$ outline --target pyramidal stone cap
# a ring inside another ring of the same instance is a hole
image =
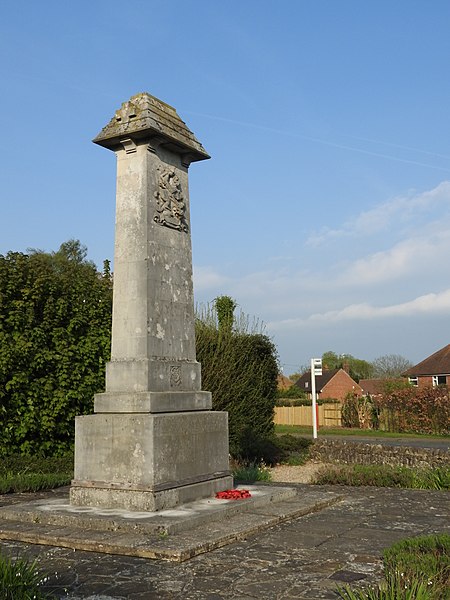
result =
[[[173,107],[147,93],[139,93],[123,103],[111,120],[94,139],[93,142],[109,149],[114,150],[121,146],[121,141],[128,139],[135,141],[145,139],[165,147],[173,152],[184,155],[189,154],[189,162],[204,160],[210,158],[202,145],[181,119]]]

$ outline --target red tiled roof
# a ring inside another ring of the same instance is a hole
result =
[[[382,394],[383,390],[386,380],[384,379],[360,379],[359,384],[362,388],[365,394],[375,395]]]
[[[403,373],[404,376],[412,376],[439,375],[450,374],[450,344],[436,352],[413,367]]]
[[[386,385],[390,382],[404,382],[404,380],[396,378],[397,379],[360,379],[359,384],[362,388],[365,394],[374,395],[379,395],[385,393]]]

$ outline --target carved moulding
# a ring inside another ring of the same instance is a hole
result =
[[[180,386],[182,382],[181,375],[181,367],[178,365],[172,365],[170,368],[170,386],[173,387],[178,387]]]
[[[180,181],[174,169],[167,168],[158,168],[159,176],[158,188],[154,193],[156,200],[156,213],[153,219],[158,224],[181,231],[188,232],[188,226],[186,220],[186,204],[182,193]]]

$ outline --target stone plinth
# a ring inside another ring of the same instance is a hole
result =
[[[189,163],[210,158],[172,107],[145,93],[133,97],[122,106],[94,142],[115,152],[117,157],[116,218],[111,362],[106,367],[106,392],[95,396],[94,415],[76,418],[75,475],[71,490],[71,504],[142,510],[157,510],[211,495],[232,485],[228,462],[228,440],[227,413],[211,412],[211,394],[201,390],[201,367],[196,360],[188,176]]]
[[[71,502],[76,505],[101,506],[141,511],[157,511],[213,494],[224,486],[230,487],[228,457],[228,438],[222,434],[227,431],[227,414],[222,412],[198,411],[189,413],[153,414],[100,414],[78,417],[76,422],[78,443],[75,455],[75,473],[71,491]]]

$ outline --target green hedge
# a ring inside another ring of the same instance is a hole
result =
[[[421,388],[410,386],[405,389],[395,390],[383,397],[379,404],[384,425],[388,431],[450,435],[450,398],[448,386],[441,386]]]
[[[0,255],[0,423],[0,455],[16,453],[29,454],[41,453],[47,455],[62,454],[73,446],[74,416],[93,412],[93,394],[103,389],[105,361],[109,355],[112,290],[109,276],[100,276],[93,264],[85,260],[86,250],[78,241],[69,241],[62,245],[58,252],[51,254],[37,251],[26,254],[10,252],[5,256]]]
[[[444,386],[418,388],[408,385],[398,384],[394,386],[386,386],[386,392],[379,398],[370,395],[359,397],[352,393],[348,394],[342,406],[342,425],[346,427],[378,429],[382,429],[390,432],[446,435],[450,433],[450,397],[448,387]]]
[[[108,263],[102,276],[97,271],[94,264],[86,260],[86,250],[77,240],[70,240],[54,253],[35,251],[26,254],[11,252],[0,258],[0,457],[14,454],[51,456],[62,455],[73,448],[75,416],[92,413],[94,394],[104,389],[105,365],[110,355],[112,287]],[[197,358],[202,365],[202,388],[213,392],[213,409],[229,411],[230,450],[235,457],[271,460],[275,453],[273,416],[277,385],[278,364],[275,346],[259,327],[249,328],[247,319],[241,315],[237,321],[232,317],[236,302],[226,296],[218,301],[219,314],[215,311],[196,319]]]
[[[229,426],[230,452],[235,458],[271,460],[274,450],[274,409],[277,386],[278,363],[275,346],[267,336],[261,333],[250,333],[219,327],[213,318],[197,318],[196,329],[197,358],[202,366],[202,388],[212,392],[214,410],[223,410],[229,412]]]

